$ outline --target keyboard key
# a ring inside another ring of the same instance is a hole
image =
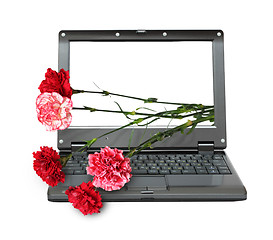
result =
[[[73,160],[69,160],[68,159],[67,164],[78,164],[80,162]]]
[[[202,159],[201,155],[196,155],[191,158],[194,160],[198,160]]]
[[[182,170],[182,173],[185,174],[196,174],[195,170]]]
[[[220,174],[230,174],[232,173],[228,170],[219,170]]]
[[[187,160],[176,160],[177,163],[187,163]]]
[[[197,167],[201,167],[203,165],[199,163],[191,163],[191,165]]]
[[[170,173],[173,174],[181,174],[181,170],[170,170]]]
[[[197,174],[208,174],[208,172],[204,169],[198,169],[196,170]]]
[[[204,163],[202,164],[207,163],[208,163],[208,160],[204,160],[202,159],[197,161],[200,163]]]
[[[173,168],[169,166],[164,166],[160,168],[163,170],[171,170]]]
[[[150,166],[150,170],[160,170],[160,167],[158,166],[154,167],[156,166],[152,166],[151,168]]]
[[[67,162],[66,167],[80,167],[80,164],[78,163],[68,163]]]
[[[141,166],[140,165],[139,170],[148,170],[150,168],[147,166]]]
[[[172,166],[172,169],[175,170],[182,170],[184,168],[180,166]]]
[[[219,174],[218,170],[210,169],[207,170],[209,174]]]
[[[227,166],[218,166],[218,170],[229,170]]]
[[[132,174],[135,175],[147,174],[147,170],[136,170],[132,171]]]
[[[170,172],[169,170],[160,170],[159,173],[163,175],[167,175],[171,173]]]
[[[179,166],[179,164],[177,163],[169,163],[169,166],[174,167],[175,166]]]
[[[164,167],[168,164],[165,163],[159,163],[158,166]]]
[[[151,160],[157,160],[158,159],[157,156],[153,155],[148,155],[148,159]]]
[[[223,156],[221,155],[214,155],[213,159],[217,159],[218,160],[223,159]]]
[[[138,160],[147,160],[147,156],[145,155],[139,155],[138,158]]]
[[[225,164],[225,161],[223,160],[209,160],[213,163],[221,163]]]
[[[63,170],[82,170],[82,167],[64,167]]]
[[[68,170],[64,169],[61,171],[63,171],[65,175],[73,175],[74,170],[73,172],[73,170]]]
[[[191,163],[197,163],[197,160],[189,160],[186,162]]]
[[[83,170],[75,170],[74,173],[74,175],[84,175],[85,173],[85,171]]]
[[[180,165],[184,167],[188,167],[192,165],[189,163],[180,163]]]
[[[158,170],[148,170],[148,173],[151,174],[159,174]]]
[[[184,167],[184,170],[194,170],[194,167],[192,166],[187,166],[189,167]]]
[[[213,163],[214,166],[226,166],[226,163],[224,162],[216,162],[218,163]]]
[[[197,170],[206,170],[206,168],[202,166],[198,166],[194,168]]]
[[[217,170],[217,167],[213,166],[209,166],[205,168],[207,168],[207,170]]]

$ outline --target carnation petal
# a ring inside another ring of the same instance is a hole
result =
[[[33,167],[37,175],[42,178],[42,180],[46,182],[49,185],[53,187],[57,185],[60,182],[64,182],[65,180],[65,176],[63,172],[61,171],[62,167],[62,166],[58,160],[60,157],[58,153],[54,150],[52,148],[46,147],[40,147],[41,151],[37,151],[37,152],[32,154],[35,159],[33,162]]]
[[[69,202],[71,202],[73,206],[73,207],[78,209],[85,215],[90,214],[97,213],[101,212],[98,210],[103,206],[101,201],[101,197],[98,191],[94,190],[94,186],[90,180],[88,183],[83,182],[81,185],[75,187],[71,187],[71,186],[67,189],[65,193],[68,197]]]
[[[89,154],[88,158],[89,160],[89,166],[85,169],[87,169],[87,174],[94,175],[93,182],[94,186],[99,187],[107,191],[118,190],[123,187],[126,183],[130,181],[131,173],[130,175],[131,170],[129,157],[124,159],[124,157],[121,150],[116,149],[112,149],[107,146],[98,153],[93,154]]]
[[[58,93],[55,92],[49,93],[46,92],[39,95],[36,100],[36,105],[37,117],[40,122],[44,125],[46,126],[46,130],[51,131],[57,130],[61,130],[65,129],[70,126],[70,125],[72,121],[72,116],[70,112],[72,109],[73,104],[71,100],[72,99],[66,98],[68,97],[63,97]]]

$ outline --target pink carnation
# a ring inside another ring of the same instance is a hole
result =
[[[130,181],[131,174],[130,159],[128,158],[124,158],[122,150],[112,149],[107,146],[99,153],[95,152],[95,154],[90,154],[88,158],[89,158],[89,166],[85,169],[87,169],[87,173],[94,176],[93,180],[93,184],[95,187],[99,187],[107,191],[118,190],[122,188],[126,183]]]
[[[41,94],[37,97],[36,104],[37,115],[38,119],[42,124],[46,126],[46,130],[51,131],[57,130],[61,130],[65,129],[70,126],[72,120],[72,116],[70,112],[72,109],[72,104],[73,106],[71,99],[66,97],[62,97],[59,93],[54,92],[50,93],[46,92]]]

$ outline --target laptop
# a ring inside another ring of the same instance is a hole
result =
[[[73,107],[81,107],[85,106],[104,110],[144,112],[150,114],[159,111],[170,110],[179,107],[179,103],[198,104],[214,107],[214,122],[209,121],[198,124],[192,132],[190,126],[183,133],[177,132],[170,137],[154,143],[151,147],[144,149],[137,154],[131,157],[132,176],[131,181],[118,191],[106,191],[99,189],[103,201],[231,201],[244,200],[248,197],[246,190],[224,149],[227,147],[225,100],[224,51],[223,39],[224,35],[223,30],[116,30],[64,31],[59,32],[59,69],[70,70],[70,82],[73,89],[82,89],[94,92],[76,94],[72,96]],[[58,147],[61,157],[73,153],[72,157],[63,169],[66,175],[64,183],[60,183],[55,187],[48,187],[48,201],[68,201],[65,191],[70,186],[75,186],[92,180],[92,176],[86,174],[86,167],[88,163],[88,154],[98,152],[106,146],[123,150],[125,154],[155,134],[174,127],[181,124],[182,119],[159,119],[147,124],[134,125],[109,134],[106,134],[130,121],[125,114],[102,111],[93,112],[81,110],[72,110],[73,121],[68,129],[58,131]],[[105,134],[90,147],[83,152],[77,151],[89,140]],[[156,98],[161,104],[153,102],[144,102],[138,99]],[[99,94],[103,91],[117,94]],[[137,99],[128,98],[123,96],[133,96]]]

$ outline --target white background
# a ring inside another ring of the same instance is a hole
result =
[[[116,0],[106,1],[78,1],[7,1],[0,6],[1,35],[0,39],[1,79],[1,191],[1,239],[27,238],[34,239],[137,239],[141,238],[174,239],[247,239],[251,238],[272,239],[272,160],[272,85],[272,70],[273,40],[272,25],[273,19],[270,1],[210,1],[171,1],[149,0],[127,1]],[[47,186],[37,177],[32,168],[32,152],[38,150],[41,145],[56,146],[56,133],[47,132],[35,117],[35,100],[39,92],[37,88],[43,79],[47,67],[57,69],[58,31],[65,29],[222,29],[225,33],[225,54],[228,146],[227,151],[248,191],[248,200],[240,202],[160,203],[106,203],[99,214],[85,217],[68,203],[49,203],[46,198]]]

